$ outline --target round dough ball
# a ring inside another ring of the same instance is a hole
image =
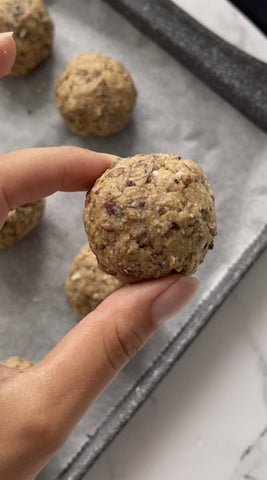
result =
[[[90,246],[95,254],[102,269],[126,283],[131,283],[146,279],[162,277],[172,273],[180,272],[187,275],[193,274],[206,255],[207,250],[213,248],[213,239],[216,233],[214,197],[209,188],[207,178],[200,167],[192,161],[173,154],[151,154],[149,155],[138,155],[124,159],[118,158],[96,182],[92,189],[87,195],[84,213],[84,220]]]
[[[53,24],[48,11],[42,0],[0,0],[0,32],[13,31],[17,49],[16,59],[12,69],[9,75],[17,76],[26,75],[37,67],[40,63],[44,61],[51,51],[53,39]]]
[[[32,366],[34,364],[30,361],[16,356],[12,356],[0,362],[2,364],[11,368],[20,369],[26,369]]]
[[[7,248],[12,246],[17,243],[27,235],[40,221],[43,216],[44,212],[45,204],[45,200],[41,199],[10,210],[6,221],[4,225],[0,231],[0,248]]]
[[[106,57],[102,55],[91,53],[84,53],[72,60],[68,65],[60,77],[55,82],[55,97],[58,108],[68,128],[75,133],[82,135],[95,135],[103,137],[114,133],[122,129],[128,123],[136,98],[136,90],[130,75],[123,65],[114,59]]]
[[[122,286],[122,283],[115,278],[103,272],[99,267],[95,256],[87,244],[81,249],[81,250],[75,258],[72,264],[69,274],[65,283],[65,290],[68,301],[72,309],[83,317],[93,310],[110,294]]]

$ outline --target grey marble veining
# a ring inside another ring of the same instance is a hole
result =
[[[265,427],[260,433],[253,443],[246,447],[242,454],[240,458],[237,466],[231,480],[266,480],[267,476],[267,427]]]
[[[244,447],[230,480],[266,480],[267,476],[267,425],[263,419],[262,421],[262,426],[257,436],[249,444]],[[242,302],[239,307],[243,310],[244,321],[243,325],[248,342],[248,345],[252,350],[256,363],[257,372],[260,379],[260,389],[263,402],[267,413],[267,361],[266,338],[266,330],[264,338],[262,335],[262,331],[254,328],[252,323],[246,319],[253,318],[253,311],[249,310],[247,305],[243,307]],[[266,275],[266,286],[267,284],[267,273]],[[257,412],[255,410],[255,417],[257,416]]]

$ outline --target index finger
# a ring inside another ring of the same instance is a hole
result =
[[[12,38],[13,32],[6,32],[4,33],[0,33],[0,77],[7,75],[10,71],[14,63],[16,54],[16,45],[14,39]]]
[[[66,146],[61,147],[39,148],[29,149],[3,154],[0,157],[0,227],[9,209],[41,198],[52,194],[57,191],[71,191],[86,190],[90,189],[97,177],[101,175],[109,165],[113,157],[107,154],[94,152],[83,148]]]

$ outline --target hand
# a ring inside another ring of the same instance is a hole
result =
[[[0,478],[7,480],[32,480],[63,444],[74,427],[99,394],[147,340],[163,321],[180,309],[187,303],[197,288],[197,280],[179,275],[173,275],[166,278],[128,286],[113,293],[93,312],[88,315],[75,326],[43,360],[26,370],[19,371],[0,365]],[[58,147],[54,148],[32,149],[0,155],[0,228],[7,217],[9,208],[23,204],[51,194],[56,191],[88,190],[109,165],[111,158],[107,155],[72,147]],[[15,46],[12,37],[0,38],[0,76],[6,74],[11,67],[15,56]]]

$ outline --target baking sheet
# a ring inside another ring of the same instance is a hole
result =
[[[210,31],[170,0],[134,0],[105,0],[120,12],[128,19],[142,32],[167,51],[212,89],[229,102],[258,126],[267,132],[267,85],[265,80],[267,76],[267,65],[224,40],[219,36]]]
[[[267,207],[267,171],[266,158],[267,150],[266,135],[194,77],[164,51],[138,32],[107,5],[99,0],[64,0],[49,2],[51,14],[56,26],[55,46],[52,57],[28,78],[5,78],[0,82],[1,108],[0,114],[1,130],[0,135],[2,152],[25,147],[63,145],[71,144],[124,156],[153,152],[174,152],[199,162],[207,174],[216,198],[218,222],[218,234],[213,252],[209,252],[197,275],[202,284],[196,298],[180,315],[172,318],[148,343],[101,396],[79,424],[63,448],[38,477],[42,480],[55,480],[79,451],[85,449],[94,458],[101,446],[99,434],[104,419],[110,418],[124,399],[135,396],[137,406],[145,388],[141,381],[147,371],[154,376],[153,366],[160,354],[184,327],[192,316],[225,278],[231,283],[234,273],[229,276],[229,267],[239,262],[247,247],[258,238],[265,224]],[[0,358],[18,354],[37,363],[77,321],[77,317],[69,308],[64,295],[63,284],[74,256],[86,240],[82,220],[84,193],[58,193],[48,198],[45,217],[41,224],[19,244],[9,250],[0,252]],[[124,130],[109,138],[82,138],[69,132],[64,126],[55,106],[53,95],[53,81],[73,57],[88,50],[114,57],[123,62],[133,76],[138,92],[138,99],[131,122]],[[78,473],[71,477],[66,473],[64,478],[81,478]],[[121,410],[124,422],[128,415]],[[93,444],[98,437],[98,445]]]

